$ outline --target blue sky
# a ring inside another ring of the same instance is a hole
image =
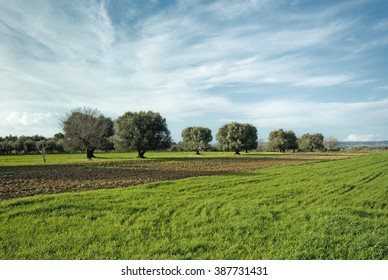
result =
[[[388,140],[388,0],[346,1],[259,0],[199,1],[190,0],[174,1],[142,0],[84,0],[65,1],[35,0],[0,0],[0,95],[2,104],[0,114],[0,136],[41,134],[49,137],[61,130],[59,119],[74,108],[87,106],[99,109],[104,115],[114,119],[128,111],[153,110],[161,113],[166,119],[174,140],[179,142],[181,130],[189,126],[204,126],[211,128],[214,138],[220,125],[233,121],[246,122],[256,125],[260,139],[267,140],[270,131],[281,128],[293,130],[297,135],[319,132],[327,137],[334,136],[341,140]]]

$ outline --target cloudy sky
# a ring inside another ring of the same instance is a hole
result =
[[[71,1],[41,0],[0,0],[0,136],[37,134],[51,136],[61,130],[59,119],[74,108],[86,106],[99,109],[104,115],[114,119],[128,111],[150,110],[160,112],[166,119],[174,140],[179,142],[181,130],[189,126],[203,126],[211,128],[214,136],[221,125],[230,121],[247,122],[257,126],[260,139],[267,140],[270,131],[281,128],[293,130],[297,135],[319,132],[328,137],[333,136],[340,140],[388,140],[388,0],[347,1],[259,0],[174,0],[75,0]]]

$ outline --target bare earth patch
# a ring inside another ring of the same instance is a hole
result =
[[[317,161],[339,159],[349,155],[330,155],[284,154],[286,155],[268,156],[247,155],[227,158],[208,158],[204,157],[194,158],[168,158],[152,160],[139,160],[71,165],[20,166],[0,167],[0,200],[43,194],[81,191],[86,190],[115,188],[132,186],[151,182],[180,179],[190,177],[216,175],[249,171],[276,166],[295,164]]]

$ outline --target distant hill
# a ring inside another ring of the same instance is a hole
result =
[[[338,142],[338,146],[341,148],[347,148],[366,147],[374,148],[381,147],[388,147],[388,140],[386,141],[340,141]]]

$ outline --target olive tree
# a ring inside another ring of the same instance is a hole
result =
[[[330,137],[326,140],[324,144],[325,144],[326,149],[330,151],[336,151],[338,147],[338,141],[336,137],[332,136]]]
[[[282,130],[284,129],[280,129],[278,130],[272,131],[269,136],[269,148],[274,151],[279,150],[279,151],[284,153],[287,149],[292,149],[294,153],[297,148],[298,150],[298,140],[294,132],[290,130],[286,131]]]
[[[138,158],[145,158],[144,155],[146,151],[166,148],[170,147],[171,143],[170,131],[168,129],[165,117],[164,119],[159,113],[150,111],[146,112],[142,111],[140,112],[127,112],[115,121],[115,135],[114,139],[116,147],[122,150],[134,150],[138,152]]]
[[[245,123],[245,124],[234,122],[232,123],[226,124],[219,128],[216,138],[222,150],[234,151],[236,155],[241,153],[239,152],[243,150],[247,151],[251,149],[257,149],[257,140],[258,138],[257,133],[257,129],[253,125]]]
[[[44,163],[46,163],[46,156],[47,152],[50,148],[51,147],[50,144],[47,140],[41,140],[37,142],[36,143],[36,149],[42,156]]]
[[[320,133],[310,134],[308,133],[301,136],[298,141],[299,146],[300,150],[305,151],[311,151],[320,150],[320,151],[324,150],[324,136]]]
[[[13,149],[12,144],[12,142],[8,139],[0,137],[0,154],[11,154]]]
[[[75,109],[68,114],[61,121],[64,133],[64,145],[69,150],[86,150],[86,154],[88,159],[94,158],[94,151],[104,146],[108,142],[110,137],[114,134],[113,127],[113,121],[109,118],[107,118],[96,109],[87,107],[83,108],[79,108]]]
[[[209,146],[209,142],[213,139],[210,128],[200,127],[186,127],[182,132],[182,134],[183,144],[186,149],[195,151],[197,153],[195,154],[199,154],[203,151]]]

